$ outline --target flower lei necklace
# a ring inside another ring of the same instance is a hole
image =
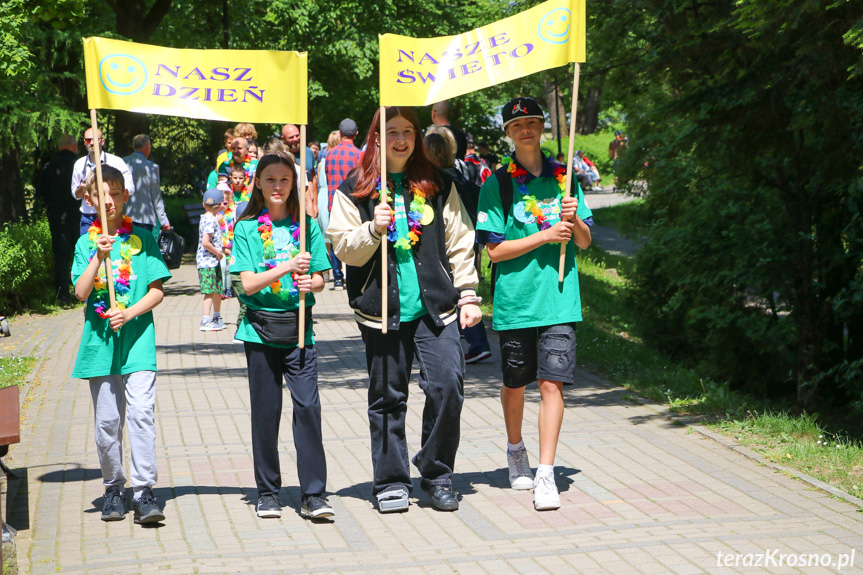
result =
[[[222,247],[231,250],[234,233],[235,219],[236,215],[234,209],[234,204],[231,204],[221,212],[222,216],[219,220],[222,238]]]
[[[525,211],[534,216],[541,230],[549,229],[552,225],[548,222],[541,209],[535,195],[529,195],[526,184],[527,171],[517,165],[513,158],[506,156],[501,160],[504,165],[508,164],[507,170],[519,185],[518,189],[525,203]],[[560,190],[557,197],[558,200],[562,199],[564,190],[566,189],[566,169],[549,156],[547,159],[553,168],[555,177],[558,183]]]
[[[408,224],[409,230],[406,236],[399,237],[396,227],[395,218],[395,211],[391,209],[391,213],[390,222],[387,228],[387,238],[389,242],[393,243],[395,248],[409,251],[419,241],[422,234],[422,223],[425,211],[426,204],[424,191],[416,187],[413,190],[413,198],[410,204],[407,214]],[[381,181],[378,177],[376,190],[380,193],[381,185]]]
[[[132,228],[132,220],[130,216],[126,215],[117,231],[121,241],[120,250],[122,261],[118,266],[118,276],[115,282],[115,297],[117,308],[122,310],[128,307],[130,299],[130,283],[132,250],[130,239]],[[103,278],[97,272],[91,297],[95,311],[103,319],[108,317],[107,312],[109,308],[109,293],[107,281],[107,277]],[[88,261],[96,256],[98,236],[102,234],[101,220],[95,219],[88,230],[88,246],[90,250]]]
[[[263,261],[258,265],[269,270],[282,263],[285,259],[276,259],[276,251],[273,239],[273,226],[268,210],[264,207],[258,218],[260,236],[263,242]],[[293,274],[291,286],[286,290],[282,290],[281,278],[270,284],[271,292],[282,299],[286,300],[299,295],[296,279],[297,274]],[[291,223],[289,230],[291,239],[287,246],[287,250],[291,258],[295,257],[299,252],[299,224],[293,222],[289,215]]]

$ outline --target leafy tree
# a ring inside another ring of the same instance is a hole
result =
[[[631,144],[625,159],[628,177],[646,179],[650,192],[647,203],[651,216],[650,240],[639,257],[637,303],[651,318],[646,334],[666,349],[701,362],[703,368],[749,389],[773,394],[790,382],[799,408],[811,411],[827,406],[852,406],[863,413],[863,283],[863,238],[861,164],[863,153],[863,64],[863,8],[857,3],[835,0],[628,0],[609,3],[601,33],[620,40],[600,53],[619,98],[626,103]]]

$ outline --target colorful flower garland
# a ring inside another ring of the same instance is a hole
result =
[[[116,232],[121,241],[120,250],[122,261],[118,266],[118,276],[115,281],[115,300],[118,309],[122,310],[128,307],[130,299],[130,290],[131,262],[132,250],[130,240],[132,229],[132,218],[127,215],[122,218],[121,225]],[[109,301],[108,279],[98,273],[94,281],[93,292],[90,297],[96,312],[103,319],[108,317]],[[102,234],[101,220],[95,219],[88,230],[88,245],[90,250],[88,261],[96,256],[98,236]],[[104,269],[100,265],[100,272]]]
[[[513,158],[506,156],[502,158],[502,163],[509,166],[507,170],[519,185],[518,189],[525,203],[525,211],[534,216],[541,230],[549,229],[551,225],[547,220],[543,213],[535,196],[528,194],[526,183],[527,171],[517,165]],[[553,168],[555,177],[558,183],[560,190],[557,197],[558,200],[562,199],[563,193],[566,189],[566,168],[554,160],[549,156],[547,159]]]
[[[235,220],[236,214],[234,209],[235,205],[231,204],[219,214],[222,216],[218,220],[220,225],[222,240],[222,247],[226,249],[231,249],[234,233]]]
[[[273,239],[273,230],[272,221],[266,208],[261,211],[258,220],[258,230],[263,243],[263,260],[259,265],[269,270],[287,260],[281,259],[276,259],[276,251]],[[282,291],[281,278],[270,284],[271,291],[282,299],[286,300],[299,295],[296,279],[297,274],[293,274],[291,286],[286,291]],[[299,253],[299,223],[294,223],[291,217],[291,224],[289,228],[291,239],[287,249],[291,259]]]
[[[395,248],[406,250],[411,250],[413,246],[419,241],[422,234],[422,222],[425,211],[426,203],[424,192],[420,189],[415,187],[413,190],[413,198],[410,204],[407,214],[408,224],[409,230],[406,236],[399,237],[396,227],[395,218],[395,211],[391,209],[391,215],[390,222],[387,228],[387,238],[389,242],[393,243]],[[376,190],[380,193],[381,185],[380,178],[378,178]]]

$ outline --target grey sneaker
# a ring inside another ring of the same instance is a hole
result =
[[[328,503],[327,499],[320,495],[305,495],[302,497],[301,516],[312,519],[319,519],[328,518],[334,516],[334,510]]]
[[[522,448],[513,452],[507,449],[507,459],[509,470],[509,478],[512,489],[527,490],[534,488],[534,477],[531,470],[526,449]]]
[[[222,317],[221,316],[213,320],[213,323],[215,327],[215,330],[218,331],[225,329],[227,327]]]
[[[277,518],[281,517],[281,503],[279,497],[273,494],[267,494],[259,497],[256,509],[257,516],[263,518]]]
[[[117,521],[125,519],[125,501],[122,489],[117,486],[111,486],[106,489],[104,496],[104,502],[101,517],[102,521]]]
[[[134,523],[141,524],[154,523],[164,521],[165,517],[164,513],[160,510],[157,500],[150,487],[148,487],[143,490],[140,498],[134,501]]]
[[[200,327],[200,331],[219,331],[218,324],[212,320],[208,322],[202,323]]]
[[[380,513],[385,513],[407,511],[409,506],[409,494],[407,489],[403,487],[392,489],[377,494],[378,505]]]

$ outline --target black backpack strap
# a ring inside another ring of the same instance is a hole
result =
[[[507,165],[503,165],[494,172],[499,186],[499,191],[503,213],[503,218],[505,226],[509,215],[513,200],[514,191],[512,178],[509,173]],[[494,296],[497,266],[497,263],[491,263],[491,275],[490,292],[493,299]]]

